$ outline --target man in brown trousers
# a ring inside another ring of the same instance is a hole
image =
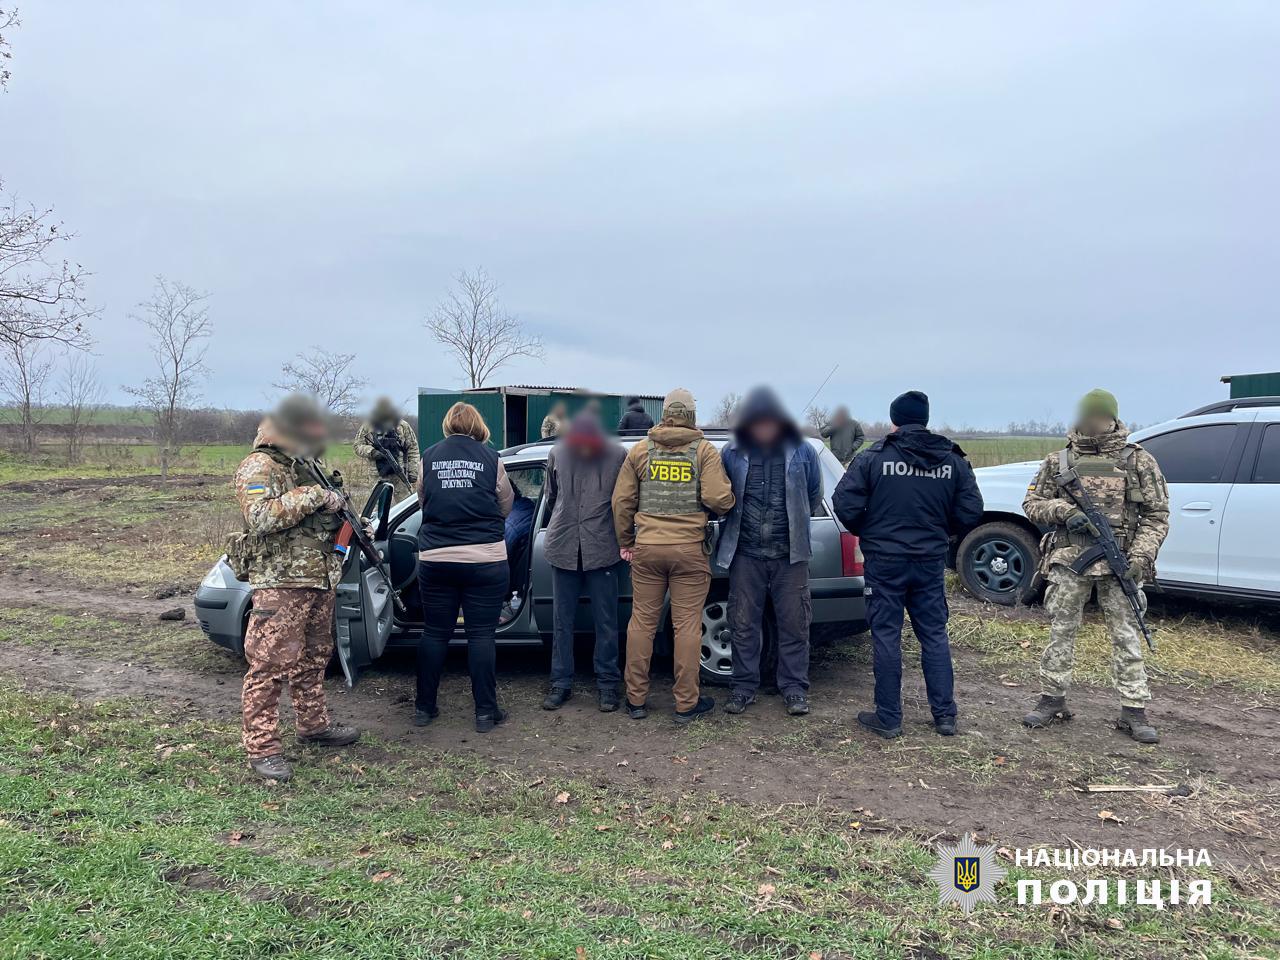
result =
[[[611,502],[621,558],[631,563],[633,606],[628,628],[625,679],[628,714],[635,720],[646,716],[652,650],[665,596],[670,593],[674,640],[674,694],[676,723],[686,723],[714,708],[714,699],[699,694],[701,615],[712,576],[705,540],[708,512],[721,516],[735,505],[735,498],[718,452],[697,427],[695,403],[691,392],[678,387],[665,397],[661,422],[648,431],[647,439],[633,445],[620,470]]]
[[[323,414],[312,399],[296,393],[283,400],[277,410],[261,423],[252,451],[237,468],[233,483],[245,526],[228,541],[228,561],[237,575],[248,579],[254,591],[244,652],[248,663],[242,691],[243,741],[253,771],[268,780],[287,780],[293,774],[280,742],[278,705],[286,684],[290,689],[300,742],[323,746],[342,746],[357,741],[360,732],[353,727],[329,723],[322,682],[333,648],[335,589],[341,577],[342,559],[333,547],[343,498],[320,485],[313,471],[326,469],[318,460],[328,435]]]

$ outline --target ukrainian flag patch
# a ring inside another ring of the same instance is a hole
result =
[[[259,483],[246,485],[244,491],[246,496],[264,496],[266,492],[266,485]]]

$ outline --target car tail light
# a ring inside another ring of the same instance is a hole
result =
[[[842,575],[846,577],[860,577],[864,575],[863,555],[860,549],[858,536],[846,532],[841,532],[840,537]]]

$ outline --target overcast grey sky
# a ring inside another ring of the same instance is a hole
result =
[[[282,360],[312,343],[357,350],[360,370],[400,398],[422,385],[456,386],[457,372],[420,327],[458,269],[484,265],[502,284],[505,303],[547,340],[548,361],[514,363],[496,379],[657,393],[686,384],[708,409],[724,392],[768,380],[798,409],[836,362],[841,365],[820,398],[877,420],[894,394],[912,386],[931,393],[936,421],[994,427],[1015,419],[1068,416],[1073,398],[1097,384],[1115,390],[1128,419],[1150,423],[1225,394],[1220,374],[1280,369],[1280,189],[1280,4],[1269,2],[604,3],[226,2],[216,4],[27,0],[14,36],[11,91],[0,99],[0,172],[10,193],[58,209],[104,313],[94,331],[105,380],[113,386],[142,378],[150,363],[128,313],[160,273],[212,292],[209,403],[240,407],[264,404]]]

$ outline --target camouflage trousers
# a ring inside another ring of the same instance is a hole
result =
[[[1075,656],[1075,640],[1082,621],[1083,609],[1095,589],[1111,640],[1113,682],[1124,706],[1141,707],[1151,698],[1144,666],[1143,646],[1144,640],[1119,582],[1112,576],[1082,576],[1056,563],[1049,572],[1045,606],[1051,618],[1050,639],[1042,657],[1040,674],[1043,694],[1050,696],[1065,696],[1070,686]],[[1142,601],[1145,609],[1145,594]]]
[[[279,704],[285,683],[289,684],[298,733],[314,733],[329,727],[323,688],[324,673],[333,651],[334,591],[309,588],[263,588],[255,590],[245,645],[248,668],[244,678],[242,695],[243,745],[250,758],[260,758],[284,752],[279,737]]]

